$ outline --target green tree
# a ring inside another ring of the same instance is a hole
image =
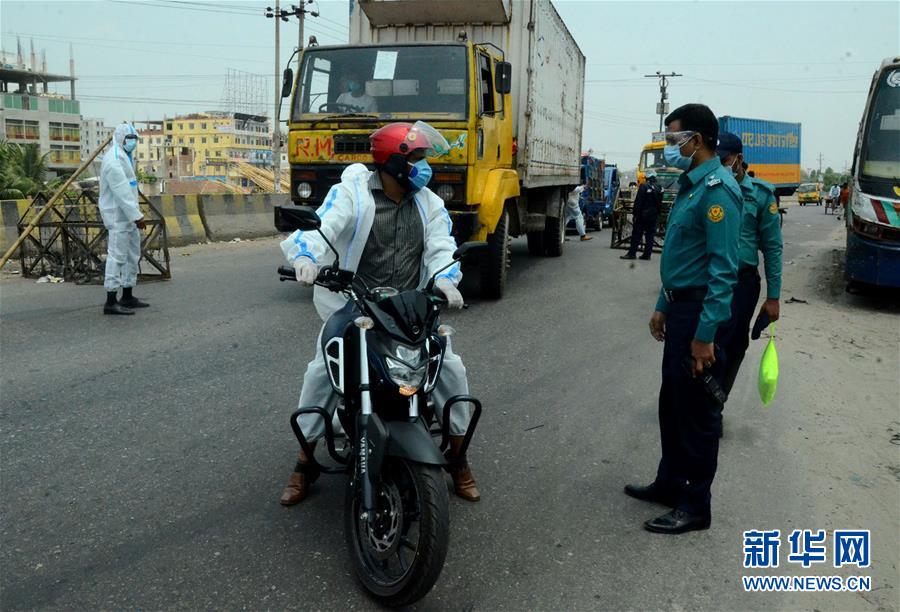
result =
[[[23,197],[27,195],[34,195],[43,189],[45,185],[47,170],[47,159],[50,153],[41,153],[39,145],[35,144],[20,145],[14,143],[2,142],[0,146],[0,191],[4,192],[9,197]]]

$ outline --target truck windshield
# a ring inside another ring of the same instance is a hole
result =
[[[655,149],[653,150],[645,150],[642,154],[642,159],[640,165],[641,169],[656,168],[663,168],[667,167],[663,154],[663,149]]]
[[[866,133],[863,137],[859,153],[860,165],[860,180],[895,183],[900,182],[900,110],[900,67],[895,65],[884,70],[879,76],[867,110]]]
[[[294,121],[325,116],[360,114],[383,118],[400,117],[465,119],[467,110],[467,92],[466,47],[453,45],[429,45],[431,46],[361,47],[309,50],[305,53],[292,115]]]

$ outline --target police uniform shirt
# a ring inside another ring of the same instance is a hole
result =
[[[743,197],[743,213],[739,257],[739,268],[757,268],[759,263],[758,252],[763,251],[767,287],[766,291],[767,299],[780,299],[782,268],[782,256],[783,244],[778,207],[774,194],[774,187],[768,183],[745,174],[740,186]]]
[[[707,288],[698,326],[694,336],[696,340],[707,343],[713,342],[718,327],[730,318],[733,288],[737,278],[739,245],[741,225],[742,195],[736,181],[729,171],[722,167],[717,156],[678,177],[679,190],[669,215],[660,267],[662,286],[656,309],[661,312],[667,311],[666,291],[700,288]]]

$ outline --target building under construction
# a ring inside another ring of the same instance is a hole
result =
[[[42,153],[48,153],[48,168],[57,175],[74,171],[81,164],[81,117],[80,104],[75,95],[74,59],[69,58],[70,75],[53,74],[48,72],[44,52],[39,66],[32,43],[30,65],[26,63],[19,43],[15,61],[3,54],[0,59],[0,134],[9,142],[25,145],[38,144]],[[52,92],[50,87],[61,83],[69,83],[66,93]]]

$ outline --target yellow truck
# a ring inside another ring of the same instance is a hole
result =
[[[351,0],[350,45],[305,47],[294,84],[290,112],[288,149],[293,204],[317,207],[348,164],[363,163],[373,168],[368,136],[386,123],[423,120],[440,130],[452,147],[449,154],[429,161],[435,173],[429,188],[443,199],[453,221],[453,233],[458,243],[486,240],[491,246],[478,265],[482,294],[496,299],[502,296],[510,263],[509,238],[525,234],[531,254],[554,256],[562,254],[565,228],[565,199],[579,182],[585,57],[549,0],[441,0]],[[285,75],[288,96],[293,76],[289,68]]]

